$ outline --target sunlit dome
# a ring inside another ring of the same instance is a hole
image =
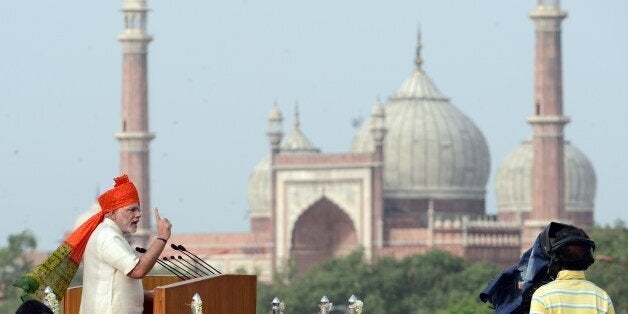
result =
[[[321,151],[313,145],[307,138],[300,129],[296,128],[282,141],[280,148],[282,153],[305,154],[309,154],[318,153]]]
[[[473,121],[451,104],[447,98],[441,94],[421,67],[422,60],[417,52],[417,67],[403,83],[394,96],[390,97],[385,107],[385,123],[387,131],[384,141],[384,188],[386,198],[398,198],[485,199],[485,189],[489,174],[490,160],[489,151],[485,138]],[[369,130],[371,122],[367,121],[361,127],[354,138],[351,149],[354,152],[368,152],[373,150],[373,141]]]
[[[83,213],[75,220],[74,229],[78,228],[80,226],[86,221],[90,218],[97,213],[101,211],[101,206],[96,201],[87,211]]]
[[[271,187],[270,183],[271,179],[270,172],[271,171],[270,164],[270,157],[266,157],[256,165],[250,176],[248,186],[248,193],[249,209],[252,217],[266,216],[270,216],[270,207]]]
[[[249,178],[248,191],[249,209],[252,217],[270,216],[271,178],[270,174],[271,170],[270,157],[266,157],[256,165]],[[279,154],[319,154],[320,150],[313,145],[307,138],[300,128],[300,122],[298,108],[295,111],[295,119],[294,128],[291,133],[286,136],[281,142]],[[275,106],[269,115],[269,119],[281,119],[281,113]]]
[[[300,129],[300,118],[299,116],[298,105],[295,109],[295,118],[294,127],[291,133],[286,136],[283,140],[280,146],[280,150],[282,154],[315,154],[320,153],[320,150],[314,146]]]
[[[498,211],[503,212],[529,212],[532,207],[531,195],[532,183],[533,146],[530,140],[523,142],[502,161],[498,169],[495,180]],[[592,164],[583,153],[568,142],[564,143],[565,174],[565,211],[578,211],[582,212],[593,211],[596,188],[596,177]]]

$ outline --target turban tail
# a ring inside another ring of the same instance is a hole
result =
[[[139,202],[139,196],[133,183],[129,181],[127,175],[123,175],[114,179],[115,186],[101,195],[98,200],[102,210],[87,220],[79,227],[44,261],[15,282],[15,286],[23,289],[22,300],[34,298],[43,299],[45,286],[50,286],[59,300],[61,300],[78,269],[89,238],[98,225],[102,222],[106,214],[119,208]]]

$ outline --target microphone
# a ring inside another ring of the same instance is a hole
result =
[[[184,268],[190,271],[195,273],[199,276],[203,276],[197,272],[195,271],[179,260],[174,256],[170,256],[171,262],[174,261],[183,266],[184,267],[179,266],[180,268]],[[194,276],[193,274],[192,276]]]
[[[194,264],[185,259],[180,255],[176,257],[180,260],[181,260],[190,266],[192,270],[193,271],[200,276],[207,276],[208,274]],[[200,274],[199,272],[200,270]]]
[[[161,260],[157,259],[156,262],[159,264],[165,269],[179,278],[179,279],[183,280],[190,279],[188,278],[184,278],[184,276],[183,276],[175,270],[171,268],[163,262]],[[137,247],[136,246],[135,250],[140,253],[144,254],[147,250],[143,248]]]
[[[193,259],[195,258],[198,261],[200,261],[202,266],[204,267],[213,274],[222,274],[222,273],[206,262],[191,252],[187,251],[185,247],[183,245],[179,245],[171,244],[171,246],[173,249],[181,251],[189,257]],[[210,271],[209,267],[210,268],[212,269]],[[209,268],[205,267],[208,266]]]
[[[187,279],[195,278],[195,276],[193,275],[188,271],[177,265],[173,262],[170,260],[168,260],[168,257],[164,256],[163,259],[164,261],[169,262],[171,267],[176,269],[183,274],[184,272],[185,274],[184,276],[188,277]]]
[[[201,266],[212,274],[217,274],[208,268],[204,265],[203,264],[209,265],[201,259],[194,255],[196,258],[196,259],[186,251],[180,249],[181,245],[178,246],[174,244],[171,244],[171,248],[172,248],[175,250],[183,252],[186,256],[194,261],[194,263]],[[194,267],[198,268],[197,266]],[[200,261],[201,263],[198,262]]]

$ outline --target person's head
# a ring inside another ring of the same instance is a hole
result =
[[[108,214],[106,217],[110,219],[116,223],[120,228],[123,233],[135,233],[141,216],[141,210],[138,202],[130,205],[119,208]]]
[[[28,300],[24,302],[18,307],[18,308],[15,313],[18,314],[53,314],[53,311],[44,304],[42,302],[35,300]]]
[[[115,187],[103,193],[98,199],[99,204],[106,217],[114,221],[119,226],[123,233],[132,233],[136,232],[138,223],[141,216],[141,211],[138,192],[133,183],[129,181],[128,176],[124,175],[115,179]]]
[[[592,253],[595,248],[595,244],[583,230],[574,226],[555,222],[551,222],[541,234],[541,244],[543,253],[550,261],[549,265],[550,269],[550,273],[555,273],[560,270],[586,270],[594,261]]]
[[[594,262],[593,253],[595,246],[594,242],[590,240],[589,236],[581,229],[573,226],[569,226],[559,230],[556,234],[556,239],[558,244],[554,249],[554,255],[556,258],[561,269],[570,270],[586,270]]]

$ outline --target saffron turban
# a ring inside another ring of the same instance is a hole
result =
[[[98,225],[103,221],[106,214],[119,208],[139,203],[139,196],[135,186],[125,174],[114,179],[115,184],[113,188],[103,193],[98,199],[102,210],[91,217],[79,227],[45,260],[32,271],[26,274],[15,282],[14,286],[24,289],[22,300],[29,299],[35,297],[41,299],[46,286],[50,286],[59,300],[63,297],[80,264],[87,243],[91,235]]]
[[[139,196],[136,188],[134,184],[130,182],[127,175],[123,175],[114,179],[115,187],[103,193],[98,199],[98,201],[103,213],[107,213],[122,207],[132,205],[130,204],[139,203]]]

